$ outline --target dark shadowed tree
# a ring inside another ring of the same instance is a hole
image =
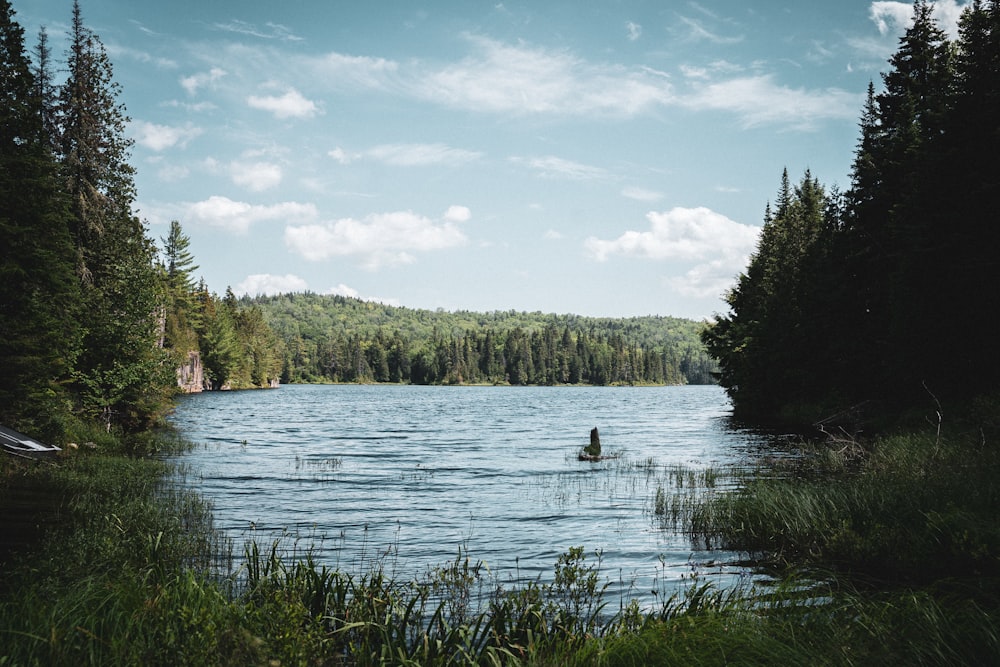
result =
[[[129,429],[144,426],[162,405],[165,390],[173,384],[173,371],[157,344],[160,334],[161,302],[155,260],[155,247],[133,209],[135,202],[134,170],[129,163],[132,142],[126,135],[127,115],[118,100],[120,88],[113,78],[112,64],[100,39],[83,24],[79,3],[74,1],[67,59],[68,77],[60,91],[58,110],[59,148],[64,186],[70,197],[72,235],[77,251],[76,267],[83,295],[84,347],[78,363],[77,381],[83,406],[90,413],[101,416],[109,428],[116,424]]]
[[[43,116],[45,87],[37,85],[24,49],[23,30],[14,19],[14,12],[8,0],[0,0],[0,185],[0,365],[4,379],[0,384],[0,422],[15,424],[45,437],[58,438],[61,434],[60,416],[66,414],[64,388],[80,348],[76,316],[80,290],[74,276],[74,253],[68,227],[68,203],[60,189],[50,138]]]

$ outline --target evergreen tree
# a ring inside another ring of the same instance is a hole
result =
[[[991,288],[1000,272],[1000,259],[996,250],[1000,245],[1000,232],[996,204],[1000,195],[1000,180],[997,176],[996,157],[1000,152],[1000,10],[997,2],[973,2],[962,18],[956,52],[953,107],[946,131],[948,142],[940,148],[941,166],[933,176],[939,187],[938,211],[947,226],[947,237],[938,240],[936,251],[951,282],[950,294],[937,305],[936,317],[949,325],[937,332],[947,360],[967,389],[987,390],[1000,370],[1000,357],[992,353],[996,313],[1000,308],[1000,294]]]
[[[58,108],[59,146],[62,172],[71,207],[71,230],[77,252],[77,270],[83,292],[84,347],[78,363],[77,380],[84,409],[93,414],[99,414],[110,430],[114,423],[128,429],[143,427],[163,405],[164,394],[174,383],[174,372],[157,346],[162,308],[158,292],[160,285],[155,266],[155,248],[143,225],[132,211],[135,201],[134,170],[128,161],[132,142],[124,133],[128,119],[117,99],[120,89],[113,79],[112,66],[102,42],[83,23],[78,0],[73,6],[69,51],[67,55],[68,77],[61,89]]]
[[[704,332],[702,338],[711,353],[719,359],[721,383],[734,398],[740,409],[747,413],[771,413],[791,399],[803,400],[816,386],[814,357],[819,340],[808,334],[816,329],[805,325],[816,317],[820,309],[814,300],[817,295],[810,277],[819,268],[820,246],[827,223],[828,200],[820,183],[807,171],[798,186],[791,189],[786,169],[782,175],[775,213],[768,206],[760,239],[746,271],[726,297],[731,313],[717,318],[715,325]]]
[[[178,363],[190,353],[199,351],[197,331],[200,327],[201,314],[192,273],[198,268],[189,250],[190,240],[183,232],[180,224],[177,220],[170,222],[170,230],[167,237],[161,238],[163,246],[163,258],[161,268],[163,274],[165,298],[164,311],[164,346],[174,352],[174,364]]]
[[[37,84],[25,52],[22,29],[8,0],[0,0],[0,197],[0,363],[4,378],[0,386],[0,421],[19,425],[43,436],[58,438],[61,434],[60,417],[65,414],[62,386],[69,376],[79,350],[79,332],[76,321],[79,294],[73,273],[74,253],[69,235],[67,202],[61,193],[44,114],[46,88]]]

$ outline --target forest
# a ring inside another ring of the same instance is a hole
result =
[[[79,3],[74,3],[63,68],[57,70],[44,28],[30,57],[10,3],[0,3],[0,81],[3,97],[0,127],[0,362],[5,380],[0,386],[0,422],[55,442],[64,442],[68,433],[94,421],[108,432],[128,433],[146,430],[167,410],[178,387],[178,370],[195,351],[201,353],[210,388],[268,386],[281,374],[281,344],[256,308],[240,306],[230,291],[222,299],[194,280],[195,263],[179,223],[174,221],[159,247],[135,211],[136,194],[127,116],[105,46],[82,19]],[[56,72],[65,72],[65,80],[56,81]]]
[[[0,665],[494,664],[557,665],[995,664],[1000,653],[1000,394],[995,390],[998,240],[996,155],[1000,154],[1000,1],[971,0],[953,40],[940,31],[925,0],[913,2],[914,18],[878,87],[868,86],[849,188],[827,188],[807,169],[798,181],[783,173],[755,252],[711,325],[658,317],[618,320],[510,312],[438,313],[310,293],[250,298],[213,294],[201,280],[180,222],[173,222],[158,245],[138,215],[125,110],[107,51],[74,2],[66,54],[57,69],[43,30],[30,56],[9,0],[0,4],[0,422],[57,444],[80,441],[50,461],[0,457]],[[690,540],[688,588],[646,609],[604,594],[601,555],[575,546],[557,557],[552,579],[503,588],[464,552],[420,581],[402,581],[374,560],[359,574],[322,564],[297,533],[288,549],[250,533],[241,558],[214,525],[211,500],[178,488],[175,458],[193,445],[168,429],[157,429],[192,352],[197,352],[210,388],[269,386],[276,380],[301,382],[664,383],[720,379],[739,417],[812,421],[838,408],[863,405],[898,420],[876,433],[840,430],[819,438],[777,438],[731,470],[613,459],[597,467],[567,457],[565,466],[587,465],[586,479],[618,474],[627,466],[676,479],[676,490],[649,497],[650,513]],[[737,565],[741,583],[722,589],[698,571]],[[695,561],[726,551],[740,558],[732,563]]]
[[[996,156],[1000,154],[1000,20],[995,4],[976,1],[962,17],[957,41],[950,41],[934,20],[930,3],[916,2],[913,20],[883,76],[880,92],[870,83],[848,190],[826,189],[808,170],[795,185],[784,172],[773,204],[765,211],[762,235],[750,263],[725,298],[729,308],[702,337],[721,368],[720,379],[740,413],[767,419],[780,419],[865,403],[885,412],[943,395],[958,400],[994,390],[1000,359],[994,348],[1000,237]]]
[[[284,344],[283,382],[382,382],[424,384],[493,384],[538,385],[575,384],[713,384],[716,366],[697,337],[704,324],[689,320],[655,316],[619,319],[506,311],[485,313],[432,311],[397,307],[339,296],[327,296],[307,293],[239,300],[246,309],[259,309]]]

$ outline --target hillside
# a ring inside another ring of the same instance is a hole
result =
[[[285,343],[285,382],[350,382],[567,384],[710,384],[715,366],[698,337],[705,324],[673,317],[651,316],[618,319],[509,311],[478,313],[465,311],[451,312],[404,308],[344,297],[303,293],[242,299],[241,306],[258,306],[269,324]]]

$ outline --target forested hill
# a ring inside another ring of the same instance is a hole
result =
[[[672,317],[649,316],[622,319],[505,311],[483,313],[434,311],[393,306],[339,296],[304,293],[241,299],[241,307],[258,307],[285,345],[284,382],[395,382],[425,384],[452,383],[569,384],[710,384],[715,366],[698,337],[704,323]]]

